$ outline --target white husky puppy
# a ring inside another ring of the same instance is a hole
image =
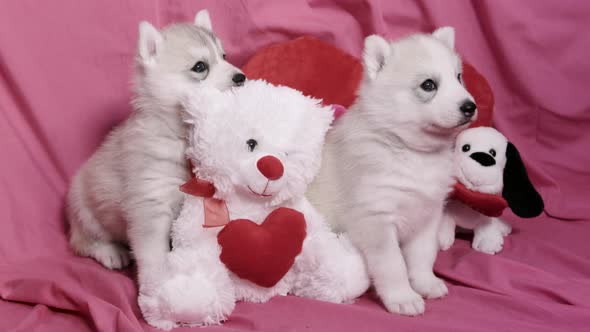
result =
[[[339,230],[346,231],[365,256],[369,271],[378,294],[389,311],[407,315],[417,315],[424,311],[424,298],[437,298],[446,295],[448,291],[443,281],[434,275],[433,267],[438,247],[437,232],[445,201],[454,181],[452,171],[452,149],[456,135],[476,118],[476,106],[461,80],[462,62],[454,50],[454,30],[448,26],[437,30],[432,34],[418,34],[390,43],[375,34],[366,38],[363,55],[364,77],[355,104],[335,124],[327,139],[322,170],[308,195],[311,200]]]
[[[208,12],[204,10],[197,13],[194,23],[173,24],[159,31],[146,21],[139,24],[139,38],[134,85],[135,90],[134,113],[123,123],[112,131],[98,150],[74,177],[68,196],[68,214],[71,230],[70,245],[77,254],[94,258],[108,268],[121,268],[129,264],[130,258],[125,245],[129,244],[137,262],[140,284],[143,275],[147,275],[158,269],[163,258],[169,249],[171,223],[178,213],[183,196],[178,188],[190,178],[185,153],[187,144],[185,128],[181,118],[179,104],[186,92],[208,86],[224,89],[243,84],[245,77],[239,69],[226,62],[221,42],[213,33]]]

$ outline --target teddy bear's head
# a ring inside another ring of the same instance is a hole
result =
[[[272,85],[264,81],[248,80],[243,87],[221,92],[213,89],[205,89],[189,97],[184,106],[187,115],[186,120],[191,126],[187,155],[194,164],[196,176],[212,183],[216,188],[215,198],[230,201],[235,198],[259,201],[271,206],[277,205],[289,199],[303,196],[308,186],[319,170],[321,159],[321,153],[326,133],[333,119],[333,111],[331,107],[322,106],[319,100],[304,96],[299,91],[286,87]]]

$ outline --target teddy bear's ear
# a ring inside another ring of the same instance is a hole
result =
[[[184,122],[195,125],[204,119],[208,114],[216,111],[221,105],[225,99],[223,96],[223,92],[217,89],[210,87],[203,87],[194,92],[186,95],[181,101],[182,118]]]
[[[321,100],[314,99],[310,101],[312,103],[308,109],[308,113],[306,117],[306,121],[308,125],[308,128],[314,132],[319,134],[323,137],[330,128],[334,118],[335,109],[333,105],[329,105],[325,106],[321,104]]]
[[[323,127],[323,131],[326,132],[328,131],[336,117],[336,112],[338,111],[342,113],[345,112],[338,108],[339,107],[344,108],[343,106],[339,105],[329,105],[327,106],[323,106],[319,111],[321,115],[321,120],[322,118],[321,124]]]
[[[526,169],[518,151],[512,143],[508,142],[506,152],[506,164],[504,170],[503,179],[504,183],[502,195],[506,200],[511,210],[518,216],[522,218],[531,218],[540,215],[544,209],[544,203],[542,198],[532,184],[528,176]]]

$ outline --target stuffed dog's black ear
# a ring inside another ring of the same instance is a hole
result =
[[[503,188],[502,195],[506,200],[511,210],[518,216],[524,218],[530,218],[535,217],[541,214],[544,208],[544,203],[540,194],[536,191],[529,178],[526,169],[518,151],[512,143],[508,142],[506,153],[506,163],[503,174]]]

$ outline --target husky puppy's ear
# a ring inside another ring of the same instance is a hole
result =
[[[442,27],[436,30],[432,33],[432,36],[437,39],[444,43],[445,45],[451,49],[454,49],[455,39],[455,32],[453,27],[447,27]]]
[[[533,186],[529,179],[526,169],[518,151],[512,143],[508,142],[506,152],[506,164],[504,169],[503,178],[504,185],[502,195],[506,200],[511,210],[518,216],[524,218],[530,218],[535,217],[541,214],[544,208],[544,203],[542,198]]]
[[[385,39],[380,36],[376,35],[371,35],[366,38],[364,42],[364,48],[362,57],[363,59],[364,69],[367,76],[370,80],[375,79],[378,73],[383,67],[387,58],[391,52],[391,48],[389,44]]]
[[[205,9],[198,12],[197,13],[194,20],[194,24],[199,27],[203,28],[210,31],[213,31],[209,13],[208,10],[205,10]]]
[[[149,22],[143,21],[139,25],[139,32],[138,53],[140,58],[144,63],[148,63],[152,61],[157,56],[161,49],[163,38],[159,31],[152,25]]]

